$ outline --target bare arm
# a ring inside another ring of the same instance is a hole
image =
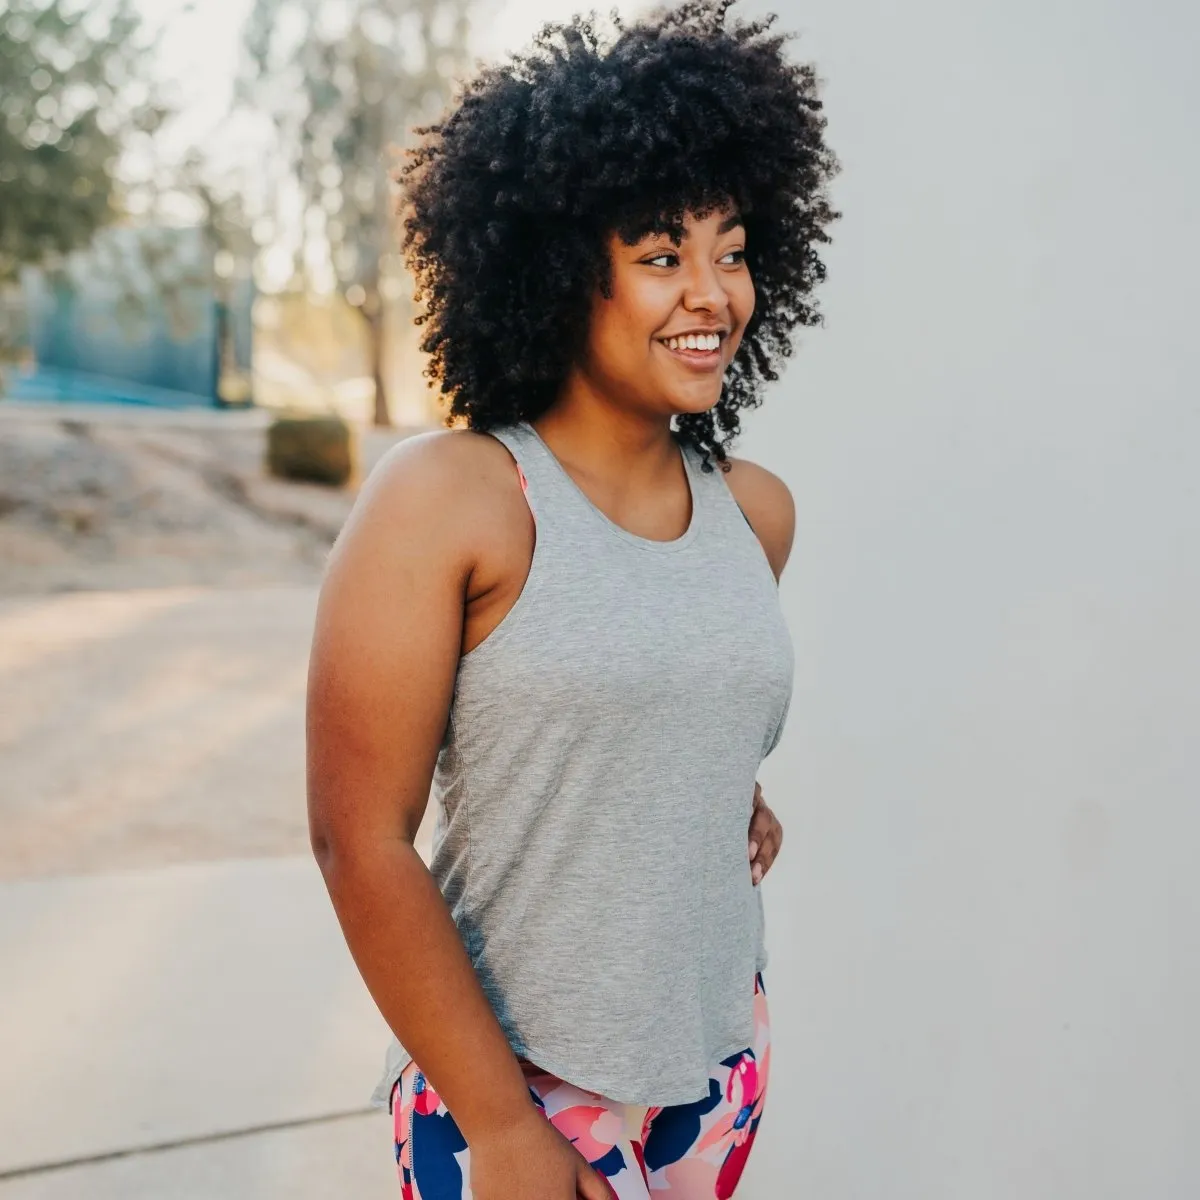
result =
[[[446,478],[452,455],[428,438],[399,446],[369,480],[331,554],[320,597],[310,666],[307,715],[309,819],[312,845],[354,960],[386,1021],[442,1093],[465,1135],[518,1117],[531,1105],[522,1073],[488,1004],[442,897],[412,844],[426,806],[436,754],[446,722],[459,651],[464,592],[471,565],[452,480]]]
[[[731,490],[759,539],[777,580],[786,566],[794,539],[795,509],[790,491],[782,480],[764,468],[744,460],[734,459],[727,479]],[[757,885],[771,868],[782,846],[783,828],[775,813],[766,805],[760,785],[756,784],[748,847],[753,881]]]
[[[309,821],[312,846],[353,958],[385,1020],[434,1084],[470,1146],[472,1189],[478,1200],[500,1200],[516,1193],[534,1200],[601,1200],[603,1183],[533,1105],[521,1068],[480,986],[447,906],[412,844],[426,807],[434,765],[448,715],[463,632],[464,606],[476,557],[471,541],[483,478],[461,434],[418,437],[396,448],[370,477],[330,557],[318,607],[309,675],[307,720]]]

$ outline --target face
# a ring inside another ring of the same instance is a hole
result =
[[[754,308],[754,287],[745,259],[745,230],[737,213],[727,208],[701,218],[688,214],[678,246],[665,234],[649,234],[630,246],[617,234],[610,239],[612,297],[596,296],[580,372],[592,389],[611,402],[655,416],[705,412],[719,402],[724,374],[732,360]]]

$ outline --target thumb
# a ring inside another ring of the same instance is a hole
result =
[[[615,1194],[608,1182],[584,1161],[580,1165],[577,1175],[577,1195],[580,1200],[615,1200]]]

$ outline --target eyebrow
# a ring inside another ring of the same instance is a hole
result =
[[[724,235],[736,228],[744,226],[743,217],[738,213],[733,213],[722,221],[718,227],[717,232],[718,236]],[[642,235],[642,239],[666,237],[674,241],[670,232],[664,229],[651,229]],[[637,245],[636,240],[625,243],[632,247]],[[684,230],[682,238],[687,239],[688,235]]]

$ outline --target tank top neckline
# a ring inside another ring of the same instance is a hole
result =
[[[651,539],[636,534],[614,521],[593,502],[571,476],[548,445],[530,422],[522,420],[519,427],[528,433],[559,479],[588,511],[613,534],[630,544],[655,553],[673,553],[689,545],[698,535],[701,524],[702,492],[695,474],[695,467],[685,446],[679,445],[690,496],[691,517],[688,526],[679,537],[668,540]]]

